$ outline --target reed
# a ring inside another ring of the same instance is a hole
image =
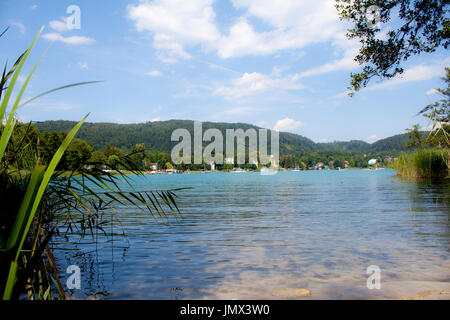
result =
[[[52,232],[47,229],[46,224],[58,210],[80,211],[87,212],[78,222],[83,230],[96,228],[103,231],[100,212],[106,208],[114,209],[113,204],[143,206],[151,215],[165,218],[167,213],[179,211],[174,198],[174,190],[139,192],[124,192],[118,183],[123,182],[131,186],[125,174],[117,168],[110,168],[113,172],[105,172],[92,164],[83,164],[64,178],[60,178],[62,173],[56,170],[58,163],[88,115],[83,118],[67,135],[47,166],[40,164],[39,153],[31,161],[19,161],[21,156],[29,158],[30,144],[26,145],[11,156],[8,152],[17,122],[15,114],[20,107],[44,95],[67,88],[97,82],[93,81],[70,84],[47,91],[21,103],[21,99],[32,76],[42,58],[36,64],[27,77],[13,103],[9,103],[20,72],[43,28],[41,28],[30,46],[17,60],[10,70],[6,73],[6,64],[1,76],[0,85],[0,197],[1,201],[0,214],[0,293],[3,299],[14,299],[27,292],[29,299],[43,299],[64,298],[65,296],[49,244]],[[122,168],[135,170],[130,159],[126,156],[117,160]],[[94,191],[84,181],[91,182],[102,191]],[[22,163],[27,163],[27,167],[22,167]],[[69,221],[68,230],[72,226]]]
[[[2,263],[9,266],[6,281],[4,285],[3,299],[11,299],[16,284],[18,279],[17,274],[22,264],[24,258],[21,254],[31,226],[40,205],[44,193],[57,165],[63,154],[87,116],[72,129],[55,154],[48,167],[36,163],[29,176],[25,177],[26,183],[26,188],[18,211],[16,215],[7,239],[1,239],[1,247],[3,255]],[[10,81],[0,105],[0,120],[2,124],[0,140],[0,159],[3,160],[8,145],[17,122],[15,114],[20,105],[21,99],[30,79],[37,67],[41,59],[37,62],[32,70],[27,77],[19,92],[8,114],[6,113],[8,104],[19,74],[33,47],[43,29],[42,27],[28,49],[21,56],[14,65],[11,71],[6,73],[6,65],[1,80],[2,87],[0,89],[2,92],[10,76]],[[7,176],[8,163],[2,161],[1,174]],[[42,289],[42,296],[48,296],[50,286],[44,291]],[[35,246],[31,251],[35,251]],[[8,177],[2,180],[8,180]]]
[[[397,171],[397,175],[409,178],[443,178],[449,176],[450,149],[422,149],[410,154],[403,154],[394,161],[391,166],[393,169]]]

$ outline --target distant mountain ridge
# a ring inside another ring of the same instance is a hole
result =
[[[96,149],[103,149],[104,145],[108,143],[123,149],[129,150],[134,145],[138,143],[144,143],[149,150],[170,153],[172,148],[177,142],[171,142],[171,135],[174,130],[180,128],[185,128],[193,135],[194,120],[169,120],[152,122],[132,124],[102,123],[84,123],[76,136],[86,141],[92,145]],[[409,150],[404,146],[408,140],[407,134],[401,134],[379,140],[371,144],[361,140],[339,141],[328,143],[317,143],[307,138],[300,135],[286,132],[280,132],[280,154],[285,155],[324,150],[343,150],[358,153],[382,153],[391,152],[396,153]],[[34,125],[38,128],[40,132],[53,131],[69,131],[76,123],[75,121],[60,120],[56,121],[49,121],[35,122]],[[202,122],[203,132],[211,128],[216,128],[220,130],[225,138],[225,129],[241,129],[246,130],[250,128],[259,129],[261,128],[254,125],[243,123]]]

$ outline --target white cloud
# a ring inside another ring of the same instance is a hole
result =
[[[45,39],[49,41],[57,41],[62,42],[68,44],[74,45],[91,44],[95,42],[95,40],[91,38],[82,36],[73,36],[65,37],[58,33],[48,33],[41,36]]]
[[[64,32],[69,30],[67,23],[67,19],[66,17],[62,17],[61,20],[53,20],[49,22],[49,24],[50,28],[58,32]]]
[[[186,59],[191,57],[184,49],[185,46],[189,47],[200,45],[207,47],[208,43],[216,41],[219,37],[219,33],[214,23],[215,14],[212,7],[212,0],[157,0],[152,2],[144,1],[137,5],[129,5],[127,9],[127,16],[134,22],[136,30],[150,32],[153,36],[154,47],[161,51],[158,57],[164,61],[173,62],[179,58]]]
[[[333,0],[305,0],[301,1],[295,0],[284,0],[281,6],[279,2],[271,0],[232,0],[233,5],[239,9],[246,8],[250,15],[260,18],[274,27],[286,30],[292,28],[304,30],[312,30],[314,32],[324,32],[316,30],[318,27],[332,23],[338,18]],[[317,34],[309,35],[305,35],[312,39]]]
[[[30,7],[31,10],[36,10],[38,6],[37,5],[33,5],[31,6]]]
[[[227,72],[237,74],[241,74],[241,72],[239,72],[233,69],[225,67],[221,65],[216,64],[208,61],[204,61],[200,59],[197,59],[198,62],[204,63],[206,64],[212,69],[222,70]]]
[[[150,122],[161,121],[161,117],[157,116],[159,117],[157,117],[150,119]]]
[[[255,72],[251,73],[244,73],[241,77],[233,79],[231,86],[220,86],[213,91],[213,95],[217,95],[222,96],[229,100],[233,100],[248,96],[260,94],[272,90],[296,90],[304,88],[303,86],[297,83],[298,79],[298,76],[290,76],[283,78],[273,78],[267,75]]]
[[[218,111],[208,107],[208,111],[212,111],[211,115],[211,119],[218,121],[241,122],[241,121],[250,122],[246,120],[254,117],[254,116],[268,110],[268,108],[259,106],[248,106],[242,105],[244,106],[221,107]]]
[[[214,0],[159,0],[151,1],[142,0],[138,5],[129,5],[127,9],[127,17],[132,20],[137,31],[151,33],[154,47],[158,50],[157,57],[164,62],[172,63],[182,59],[188,59],[192,57],[188,50],[199,45],[203,49],[217,52],[218,56],[222,58],[228,58],[246,55],[261,55],[274,54],[285,49],[298,49],[311,44],[322,43],[331,40],[335,41],[335,46],[344,49],[341,38],[345,38],[345,24],[339,20],[334,4],[334,0],[284,0],[282,5],[272,0],[232,0],[234,7],[245,11],[226,32],[221,33],[215,23],[215,13],[212,4]],[[349,68],[348,54],[343,61],[339,60],[314,72],[321,73],[342,68]],[[264,22],[269,29],[260,33],[251,22],[255,18]]]
[[[283,70],[281,67],[275,66],[272,69],[272,75],[277,77],[281,76],[281,74]]]
[[[350,90],[346,90],[346,91],[340,93],[334,96],[333,98],[342,99],[350,98],[349,93],[351,93],[351,91]]]
[[[299,74],[301,78],[310,76],[314,76],[335,71],[342,70],[346,70],[353,69],[359,65],[353,60],[357,53],[357,50],[353,49],[349,49],[345,51],[344,56],[340,59],[335,60],[329,63],[327,63],[321,66],[310,69]]]
[[[430,65],[418,65],[414,67],[408,69],[403,72],[403,74],[397,76],[391,79],[375,84],[369,86],[362,90],[366,91],[371,91],[387,89],[392,89],[400,85],[411,82],[415,82],[428,80],[442,75],[445,73],[444,67],[450,59],[446,59],[443,64],[437,63]]]
[[[78,62],[79,67],[82,69],[88,69],[88,63],[86,62]]]
[[[264,128],[267,127],[267,123],[263,121],[259,121],[261,122],[257,122],[256,125],[256,126]]]
[[[66,111],[78,108],[79,107],[75,105],[71,105],[61,102],[34,102],[29,102],[28,106],[31,107],[35,108],[39,108],[39,110],[47,112],[56,111]]]
[[[287,131],[293,131],[299,128],[303,125],[303,123],[299,121],[296,121],[293,119],[287,117],[283,119],[277,121],[273,129],[273,130],[286,132]]]
[[[285,0],[282,5],[272,0],[233,0],[233,5],[239,9],[247,9],[247,15],[261,19],[268,25],[272,27],[272,31],[256,32],[244,17],[231,27],[228,36],[222,37],[218,49],[218,54],[223,58],[252,54],[270,54],[286,49],[301,48],[311,44],[324,42],[334,38],[336,34],[344,29],[338,17],[333,0],[309,0],[305,1],[291,0]]]
[[[157,70],[153,70],[153,71],[148,72],[145,74],[153,77],[157,77],[162,76],[162,73],[161,72]]]
[[[238,56],[257,54],[261,55],[275,53],[281,49],[285,49],[287,45],[283,44],[286,40],[283,36],[283,32],[277,31],[265,32],[261,33],[255,32],[253,28],[247,21],[243,19],[230,28],[229,35],[221,38],[217,47],[218,55],[222,58],[228,58]]]
[[[240,106],[242,107],[237,107],[231,108],[219,114],[222,116],[225,115],[237,116],[241,116],[250,114],[254,114],[256,112],[260,111],[260,108],[254,107],[246,107]]]
[[[15,21],[10,21],[9,24],[18,28],[22,34],[26,32],[26,28],[22,23]]]
[[[350,40],[347,38],[344,30],[338,30],[333,36],[331,43],[335,50],[334,55],[342,57],[329,62],[324,64],[320,66],[311,68],[299,74],[301,79],[302,78],[311,76],[315,76],[335,71],[344,70],[349,70],[353,69],[359,65],[353,58],[358,54],[359,50],[359,44],[355,39]]]

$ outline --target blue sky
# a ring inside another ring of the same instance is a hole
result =
[[[339,21],[332,0],[283,0],[233,0],[77,1],[22,1],[0,1],[0,18],[3,28],[9,25],[10,29],[0,40],[0,61],[12,63],[29,44],[41,26],[45,28],[29,60],[34,63],[49,46],[48,51],[30,83],[25,99],[57,86],[86,80],[106,80],[102,83],[65,90],[40,99],[19,111],[19,118],[24,121],[56,120],[61,119],[78,120],[91,111],[88,121],[130,123],[175,119],[227,122],[243,122],[300,134],[318,142],[358,139],[370,142],[399,133],[417,123],[425,128],[428,124],[424,118],[415,115],[421,108],[438,98],[431,89],[443,86],[441,78],[450,61],[448,53],[443,49],[431,54],[413,57],[405,65],[404,76],[387,81],[376,80],[352,98],[346,96],[350,72],[360,70],[352,60],[358,45],[345,38],[346,23]],[[67,30],[67,7],[73,4],[80,7],[80,29]],[[32,63],[27,63],[23,75],[31,69]]]

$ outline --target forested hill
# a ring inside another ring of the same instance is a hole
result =
[[[408,135],[406,132],[405,134],[401,134],[392,136],[387,138],[381,139],[371,144],[364,141],[359,140],[343,141],[345,142],[339,141],[328,143],[316,143],[318,150],[343,150],[352,152],[375,153],[394,152],[409,151],[412,149],[405,146],[409,140]]]
[[[169,153],[176,142],[171,142],[171,135],[174,130],[181,128],[187,129],[193,138],[193,121],[189,120],[171,120],[167,121],[163,121],[134,124],[94,123],[84,123],[77,135],[77,137],[86,141],[92,145],[95,149],[102,149],[108,143],[119,148],[129,150],[136,144],[140,143],[144,143],[147,149],[151,151],[159,151]],[[316,150],[316,144],[311,140],[296,134],[286,133],[280,133],[280,154],[291,154]],[[75,126],[76,122],[59,120],[61,121],[47,121],[34,123],[40,132],[51,131],[68,131]],[[203,132],[211,128],[219,129],[225,138],[225,129],[241,129],[246,130],[250,128],[259,129],[259,127],[242,123],[226,123],[202,122],[202,128]]]
[[[76,136],[91,144],[94,148],[99,150],[103,148],[107,143],[125,150],[130,150],[135,144],[144,143],[146,147],[149,151],[159,151],[169,153],[176,142],[171,142],[171,135],[174,130],[180,128],[186,128],[190,133],[193,138],[193,121],[189,120],[171,120],[167,121],[162,121],[133,124],[99,123],[84,123]],[[407,134],[398,135],[383,139],[371,144],[364,141],[354,140],[346,142],[316,143],[309,139],[300,135],[284,132],[280,132],[280,154],[284,155],[323,150],[344,150],[352,152],[361,152],[365,153],[380,152],[397,152],[406,150],[405,144],[408,140]],[[60,120],[54,121],[34,122],[35,126],[42,132],[51,131],[68,131],[76,125],[76,122]],[[203,132],[211,128],[216,128],[220,130],[225,138],[225,129],[236,129],[240,128],[246,130],[250,128],[259,129],[259,127],[253,125],[241,123],[228,123],[202,122]]]

